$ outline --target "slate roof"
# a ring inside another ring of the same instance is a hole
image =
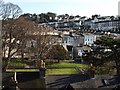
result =
[[[96,76],[94,79],[90,79],[82,82],[79,82],[71,84],[72,87],[75,88],[109,88],[111,90],[119,85],[120,85],[120,75],[119,77],[117,76],[118,77],[106,75],[98,75],[100,76]],[[109,82],[108,86],[106,83],[106,86],[103,82],[103,80],[107,80]]]
[[[17,84],[19,89],[22,90],[24,88],[38,88],[38,89],[42,87],[44,87],[43,89],[45,90],[45,86],[46,88],[46,90],[56,89],[57,90],[79,90],[79,88],[84,88],[82,89],[87,88],[85,89],[94,88],[100,88],[100,90],[104,90],[105,87],[105,89],[106,90],[106,88],[109,88],[109,90],[120,90],[120,76],[116,76],[114,75],[115,76],[105,75],[99,75],[95,76],[95,78],[94,79],[90,79],[88,75],[83,75],[79,74],[77,75],[62,75],[46,76],[45,78],[41,79],[39,77],[39,73],[18,73],[17,76],[18,74],[17,78],[18,84]],[[3,72],[3,83],[4,85],[8,84],[11,86],[13,86],[9,84],[15,84],[14,83],[13,81],[13,83],[9,81],[9,82],[6,80],[10,80],[10,77],[13,77],[13,72],[12,74],[10,73],[6,73],[4,74]],[[107,80],[106,82],[104,81]]]

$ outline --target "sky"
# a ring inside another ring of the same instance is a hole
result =
[[[58,14],[56,15],[66,14],[73,15],[77,15],[91,17],[93,15],[98,14],[102,16],[113,16],[111,15],[115,16],[118,15],[118,3],[120,0],[18,0],[20,1],[16,0],[2,0],[6,3],[10,2],[14,4],[16,4],[22,9],[23,13],[29,13],[33,14],[35,13],[37,14],[51,12]]]

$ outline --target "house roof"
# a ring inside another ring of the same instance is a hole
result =
[[[118,77],[107,75],[99,75],[97,76],[93,79],[89,79],[85,81],[81,82],[77,82],[70,85],[74,88],[114,88],[119,85],[120,85],[120,79],[119,81],[120,77]],[[109,85],[108,86],[106,82],[106,85],[104,85],[103,80],[108,80]],[[118,90],[120,89],[115,89]],[[116,80],[117,79],[119,80]]]

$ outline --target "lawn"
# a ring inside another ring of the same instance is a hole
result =
[[[80,68],[84,69],[88,68],[88,66],[83,64],[72,63],[64,62],[60,62],[62,63],[58,63],[47,65],[46,64],[46,68],[51,69],[62,69],[65,68],[63,69],[68,68]]]
[[[16,59],[12,59],[8,65],[8,67],[19,67],[24,68],[27,64],[26,63],[21,61],[22,60]]]
[[[46,74],[47,75],[62,75],[65,74],[63,75],[67,74],[65,75],[72,74],[78,74],[79,73],[76,69],[72,68],[73,69],[69,68],[64,68],[66,69],[47,69]]]
[[[70,63],[66,62],[63,62],[59,63],[49,64],[47,65],[46,63],[46,75],[64,75],[75,74],[79,74],[79,72],[80,71],[76,70],[76,68],[87,69],[88,67],[88,66],[84,64]],[[27,68],[29,69],[25,68],[27,69],[7,69],[7,72],[39,72],[39,69],[33,69]],[[21,65],[18,63],[15,64],[15,61],[13,64],[16,65],[18,64]],[[24,65],[23,63],[22,65]]]
[[[7,69],[6,72],[39,72],[39,69]]]
[[[77,68],[86,69],[89,67],[87,65],[74,63],[62,62],[61,63],[57,63],[49,65],[46,65],[47,71],[46,70],[46,75],[56,75],[69,74],[79,74],[79,72],[75,69]]]

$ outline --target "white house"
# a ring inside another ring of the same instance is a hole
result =
[[[71,34],[69,35],[64,35],[62,38],[62,43],[67,45],[70,46],[79,46],[83,45],[84,41],[84,36],[83,35]]]
[[[84,45],[92,46],[94,43],[95,40],[96,42],[96,35],[92,34],[90,34],[86,33],[88,34],[83,34],[84,36]]]

